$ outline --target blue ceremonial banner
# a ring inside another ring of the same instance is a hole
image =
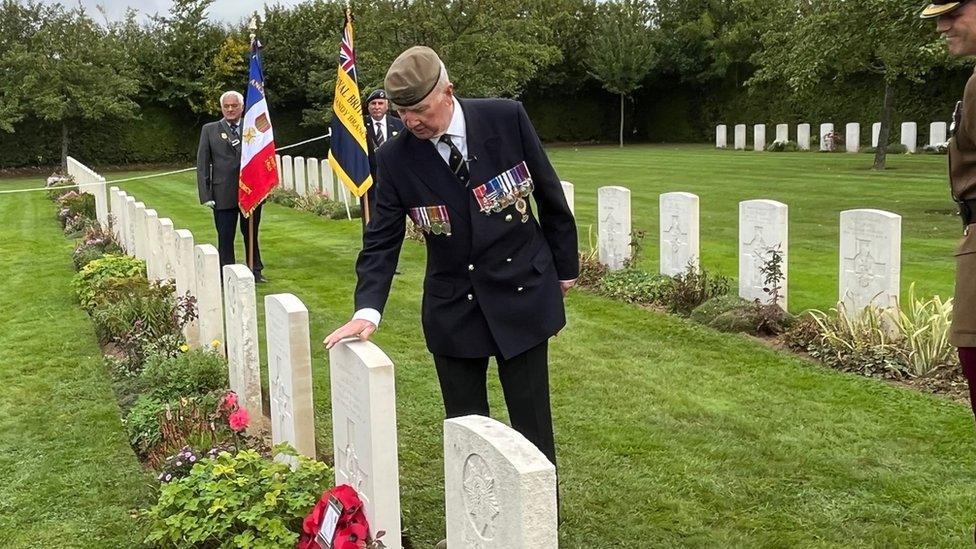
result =
[[[353,28],[350,14],[347,9],[345,24],[343,30],[334,100],[333,104],[334,114],[331,124],[331,139],[329,155],[329,162],[333,170],[345,186],[357,197],[362,197],[373,183],[370,172],[361,99],[357,81],[353,40]]]

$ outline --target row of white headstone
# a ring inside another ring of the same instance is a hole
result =
[[[887,308],[896,305],[900,289],[901,243],[901,217],[894,213],[872,209],[856,209],[840,212],[839,301],[844,302],[845,310],[853,313],[869,306]],[[781,254],[781,274],[778,302],[785,310],[787,306],[788,256],[788,206],[780,202],[762,199],[739,202],[738,258],[738,294],[745,299],[771,303],[772,298],[766,272],[771,266],[769,260],[774,250]],[[669,192],[659,196],[659,273],[672,276],[685,272],[689,265],[699,266],[699,196],[684,192]],[[624,269],[631,256],[631,193],[628,189],[617,185],[598,188],[598,243],[599,261],[612,270]]]
[[[845,151],[853,153],[860,152],[861,131],[859,122],[846,123],[844,141]],[[911,153],[917,152],[918,131],[916,122],[902,122],[900,143]],[[941,122],[931,122],[929,129],[929,147],[944,144],[947,140],[947,123]],[[797,146],[801,150],[810,150],[811,125],[805,123],[797,125],[795,134]],[[762,151],[766,150],[766,124],[755,124],[753,128],[753,150]],[[737,150],[745,150],[747,141],[747,126],[743,124],[734,125],[734,136],[733,147]],[[820,132],[819,147],[821,151],[830,150],[830,140],[826,137],[834,132],[834,125],[830,123],[822,123],[819,128]],[[723,124],[716,126],[715,146],[723,150],[728,147],[727,126]],[[790,140],[789,124],[777,124],[775,141],[784,142]],[[881,124],[877,122],[872,124],[871,146],[877,148]]]
[[[530,441],[509,427],[487,417],[469,416],[444,421],[444,459],[447,538],[450,546],[496,548],[525,547],[558,547],[555,468]],[[197,299],[199,319],[186,327],[186,340],[191,347],[210,345],[227,353],[230,385],[252,416],[252,429],[265,429],[261,393],[256,294],[253,273],[244,265],[225,265],[222,290],[217,250],[210,244],[195,244],[191,231],[175,228],[172,222],[116,186],[109,188],[104,222],[128,254],[145,260],[150,280],[175,280],[177,294],[189,293]],[[334,346],[329,355],[336,484],[349,484],[361,495],[374,532],[385,529],[384,543],[391,549],[401,548],[398,456],[393,362],[373,343],[351,339]],[[315,444],[309,318],[308,308],[293,294],[266,295],[265,307],[271,442],[288,442],[302,455],[315,457]],[[75,160],[76,172],[89,174],[93,181],[84,191],[104,197],[105,180]]]
[[[342,201],[348,204],[352,196],[344,185],[338,180],[327,159],[307,158],[299,156],[276,155],[278,166],[279,184],[283,189],[295,192],[302,196],[320,194],[330,199]]]

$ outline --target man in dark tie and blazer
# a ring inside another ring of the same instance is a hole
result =
[[[329,335],[324,342],[328,348],[347,336],[369,337],[379,326],[404,237],[405,217],[409,215],[425,234],[427,260],[422,309],[422,327],[439,379],[447,417],[489,413],[485,374],[490,357],[495,357],[512,425],[556,464],[550,405],[548,370],[548,340],[566,325],[563,299],[579,275],[577,229],[558,178],[521,103],[503,99],[458,99],[438,54],[429,48],[419,46],[408,49],[393,62],[385,78],[385,91],[404,122],[407,132],[377,149],[376,160],[380,188],[375,216],[367,227],[356,267],[358,279],[353,319]],[[529,193],[536,201],[538,212],[528,202]]]
[[[238,189],[241,154],[241,118],[244,106],[244,98],[238,91],[227,91],[220,96],[220,103],[223,116],[221,120],[205,124],[202,129],[197,154],[197,172],[198,192],[200,203],[213,209],[215,225],[218,237],[218,248],[221,271],[224,265],[236,263],[234,241],[238,220],[245,245],[245,254],[249,253],[251,243],[248,235],[249,225],[239,208]],[[252,213],[254,220],[254,238],[253,271],[256,283],[268,281],[262,274],[263,267],[258,238],[262,207],[260,204]]]
[[[388,115],[389,103],[385,90],[377,89],[370,93],[366,100],[368,113],[364,121],[366,130],[368,157],[373,184],[367,191],[368,202],[370,209],[370,219],[375,213],[377,181],[375,153],[376,149],[397,136],[405,129],[403,124],[398,118]]]

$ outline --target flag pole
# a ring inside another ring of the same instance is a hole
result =
[[[253,275],[254,269],[254,210],[261,205],[259,204],[247,215],[248,225],[248,235],[247,258],[248,267]],[[253,14],[249,24],[251,45],[251,55],[254,55],[253,49],[255,45],[257,26],[257,21],[258,15],[256,10]]]
[[[364,220],[364,225],[368,225],[370,221],[369,208],[369,197],[367,192],[362,195],[362,207],[363,211],[361,212]],[[351,8],[350,1],[346,0],[345,4],[346,10],[346,23],[347,25],[351,23]],[[357,76],[357,81],[358,79],[358,73]]]

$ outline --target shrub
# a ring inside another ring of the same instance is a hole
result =
[[[704,325],[709,325],[710,322],[720,315],[727,312],[735,310],[741,310],[752,308],[752,304],[750,302],[732,294],[726,294],[711,298],[693,309],[689,316],[691,320]]]
[[[45,192],[49,200],[56,201],[63,195],[71,191],[75,183],[73,176],[55,173],[47,178],[45,186],[48,190]]]
[[[237,436],[229,427],[219,408],[220,399],[224,391],[215,391],[208,394],[176,399],[165,405],[161,413],[157,415],[159,438],[142,452],[151,467],[164,467],[167,457],[188,446],[205,449],[224,444],[237,443]]]
[[[926,154],[943,155],[948,153],[948,142],[944,143],[940,143],[933,145],[926,145],[922,148],[922,152]]]
[[[140,375],[141,382],[147,393],[164,400],[173,400],[181,397],[196,396],[226,389],[228,377],[227,363],[223,356],[209,350],[195,349],[184,352],[180,352],[173,356],[165,354],[150,354],[146,356],[144,367]]]
[[[672,283],[667,286],[668,290],[664,297],[663,301],[669,312],[684,316],[688,316],[694,308],[714,297],[730,293],[731,281],[725,276],[710,276],[706,270],[689,262],[685,272],[674,277]]]
[[[810,316],[816,324],[818,335],[809,345],[806,351],[832,368],[878,377],[890,377],[901,378],[906,370],[906,365],[899,355],[892,332],[890,314],[869,305],[863,310],[850,315],[845,312],[843,303],[839,303],[837,307],[825,312],[814,310],[809,311]]]
[[[908,150],[906,146],[900,143],[892,143],[887,146],[886,150],[886,154],[904,154],[908,152]],[[876,147],[867,147],[861,150],[863,151],[861,152],[873,154],[877,151]]]
[[[774,141],[768,145],[767,144],[766,151],[769,152],[795,152],[799,150],[799,148],[796,142],[787,140],[788,141]]]
[[[141,455],[145,455],[157,444],[161,441],[160,416],[166,408],[167,403],[160,399],[147,395],[143,395],[138,398],[129,411],[124,421],[130,444]]]
[[[85,193],[81,193],[73,190],[66,193],[57,199],[57,203],[61,206],[62,209],[67,209],[72,217],[77,215],[81,215],[88,219],[96,219],[96,213],[95,198],[93,194]]]
[[[296,201],[300,196],[298,193],[292,190],[287,190],[277,185],[270,194],[268,200],[271,202],[288,207],[293,207]]]
[[[141,260],[120,254],[110,254],[90,262],[75,275],[71,283],[80,303],[85,310],[91,312],[97,295],[111,279],[129,278],[139,276],[145,278],[145,262]]]
[[[645,304],[661,302],[669,292],[669,287],[673,282],[671,278],[663,275],[653,274],[637,269],[625,269],[605,274],[599,281],[597,285],[598,290],[606,296],[634,303],[641,303]]]
[[[588,249],[579,251],[580,272],[576,283],[584,287],[596,287],[605,275],[609,272],[606,266],[599,262],[599,250],[594,246],[593,239],[593,228],[591,224],[588,228]]]
[[[908,306],[900,308],[895,318],[895,323],[900,334],[897,349],[899,355],[907,366],[907,373],[912,376],[925,376],[941,366],[953,363],[955,359],[955,349],[948,341],[953,306],[951,297],[944,302],[937,296],[925,301],[916,298],[914,281],[909,288]]]
[[[297,466],[294,470],[286,463],[262,457],[254,449],[236,453],[222,452],[212,459],[204,459],[192,468],[188,476],[162,485],[157,503],[141,513],[149,524],[149,534],[144,542],[160,546],[227,547],[294,547],[299,537],[304,517],[312,509],[323,492],[331,487],[333,472],[323,463],[299,455],[292,449],[280,445],[273,451],[297,458]]]
[[[90,230],[86,232],[82,239],[75,247],[72,257],[76,272],[82,268],[93,260],[101,257],[107,254],[121,254],[122,250],[111,233],[104,231],[98,224]]]

